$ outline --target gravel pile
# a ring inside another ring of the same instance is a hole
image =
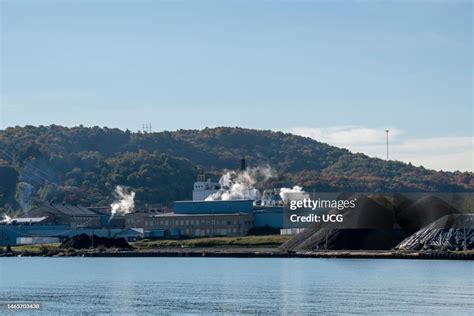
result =
[[[451,214],[443,217],[416,232],[402,241],[396,248],[400,250],[474,250],[474,214]]]
[[[341,211],[335,210],[329,212],[333,214],[344,214],[344,221],[341,223],[314,223],[308,226],[302,233],[295,235],[295,237],[282,245],[280,249],[288,251],[315,250],[323,249],[340,250],[357,250],[362,249],[367,250],[390,249],[394,247],[407,236],[397,223],[394,210],[376,202],[370,198],[364,195],[358,195],[357,200],[356,207],[352,209],[346,209]]]
[[[390,201],[379,196],[369,196],[358,194],[356,208],[341,210],[331,210],[330,214],[344,214],[344,223],[314,223],[310,225],[302,232],[284,244],[280,248],[286,251],[307,251],[324,249],[331,250],[385,250],[392,249],[413,233],[445,216],[461,216],[455,208],[440,198],[432,196],[425,197],[415,201],[406,200],[401,203],[396,202],[394,207]],[[449,236],[459,236],[459,232],[451,232]],[[440,232],[439,238],[449,238]],[[456,242],[449,242],[455,247],[460,245]]]
[[[443,200],[434,196],[429,196],[422,198],[406,208],[401,208],[397,215],[397,219],[400,225],[408,232],[412,233],[432,223],[441,217],[452,214],[459,214],[460,212]]]

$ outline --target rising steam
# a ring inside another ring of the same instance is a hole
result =
[[[24,214],[26,214],[29,208],[30,197],[33,187],[32,185],[26,182],[20,182],[18,186],[17,200],[19,203],[22,209]]]
[[[293,188],[281,188],[279,194],[281,198],[284,202],[287,202],[291,200],[301,200],[309,197],[307,193],[304,191],[302,187],[298,186],[294,186]]]
[[[3,218],[4,219],[0,220],[0,223],[9,224],[14,220],[9,216],[7,214],[3,214]]]
[[[134,207],[134,202],[135,192],[131,191],[130,193],[125,190],[122,186],[116,186],[114,193],[115,201],[111,205],[111,215],[110,220],[116,215],[124,215],[129,213],[133,211]]]
[[[254,187],[259,182],[265,182],[276,175],[274,172],[269,166],[264,166],[266,167],[252,168],[242,171],[229,171],[222,176],[219,181],[221,189],[217,192],[210,195],[205,199],[206,201],[223,200],[232,200],[247,199],[256,200],[260,199],[261,195],[260,191]]]

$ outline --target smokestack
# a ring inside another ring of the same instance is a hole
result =
[[[246,169],[246,160],[247,159],[243,158],[241,160],[241,166],[240,170],[242,171],[245,171]]]

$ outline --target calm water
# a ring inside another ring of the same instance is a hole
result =
[[[57,315],[93,315],[110,313],[126,315],[135,315],[169,313],[204,314],[300,314],[317,313],[436,314],[474,314],[474,263],[466,261],[370,260],[332,259],[245,259],[223,258],[0,258],[0,302],[41,302],[44,310],[30,314]],[[0,309],[0,314],[7,312]],[[27,314],[15,312],[11,314]]]

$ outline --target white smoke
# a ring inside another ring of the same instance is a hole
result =
[[[129,213],[133,211],[135,205],[134,202],[135,192],[131,191],[129,194],[122,186],[117,185],[115,188],[114,194],[116,201],[111,204],[111,215],[110,220],[116,215],[124,215]]]
[[[29,205],[30,197],[33,187],[32,185],[26,182],[20,182],[18,186],[18,191],[19,189],[17,200],[19,203],[22,209],[24,214],[26,214],[29,208]]]
[[[10,224],[13,220],[11,217],[6,214],[3,214],[3,218],[4,219],[0,220],[0,223]]]
[[[302,200],[309,197],[309,195],[304,191],[302,187],[296,185],[292,188],[280,188],[280,192],[279,194],[281,198],[284,202],[287,202],[291,200]]]
[[[219,181],[221,189],[217,192],[210,195],[205,199],[206,201],[223,200],[232,200],[247,199],[256,200],[260,199],[261,195],[260,191],[254,187],[259,182],[265,182],[276,175],[274,172],[269,166],[264,166],[266,167],[252,168],[242,171],[231,171],[227,172],[221,177]]]

